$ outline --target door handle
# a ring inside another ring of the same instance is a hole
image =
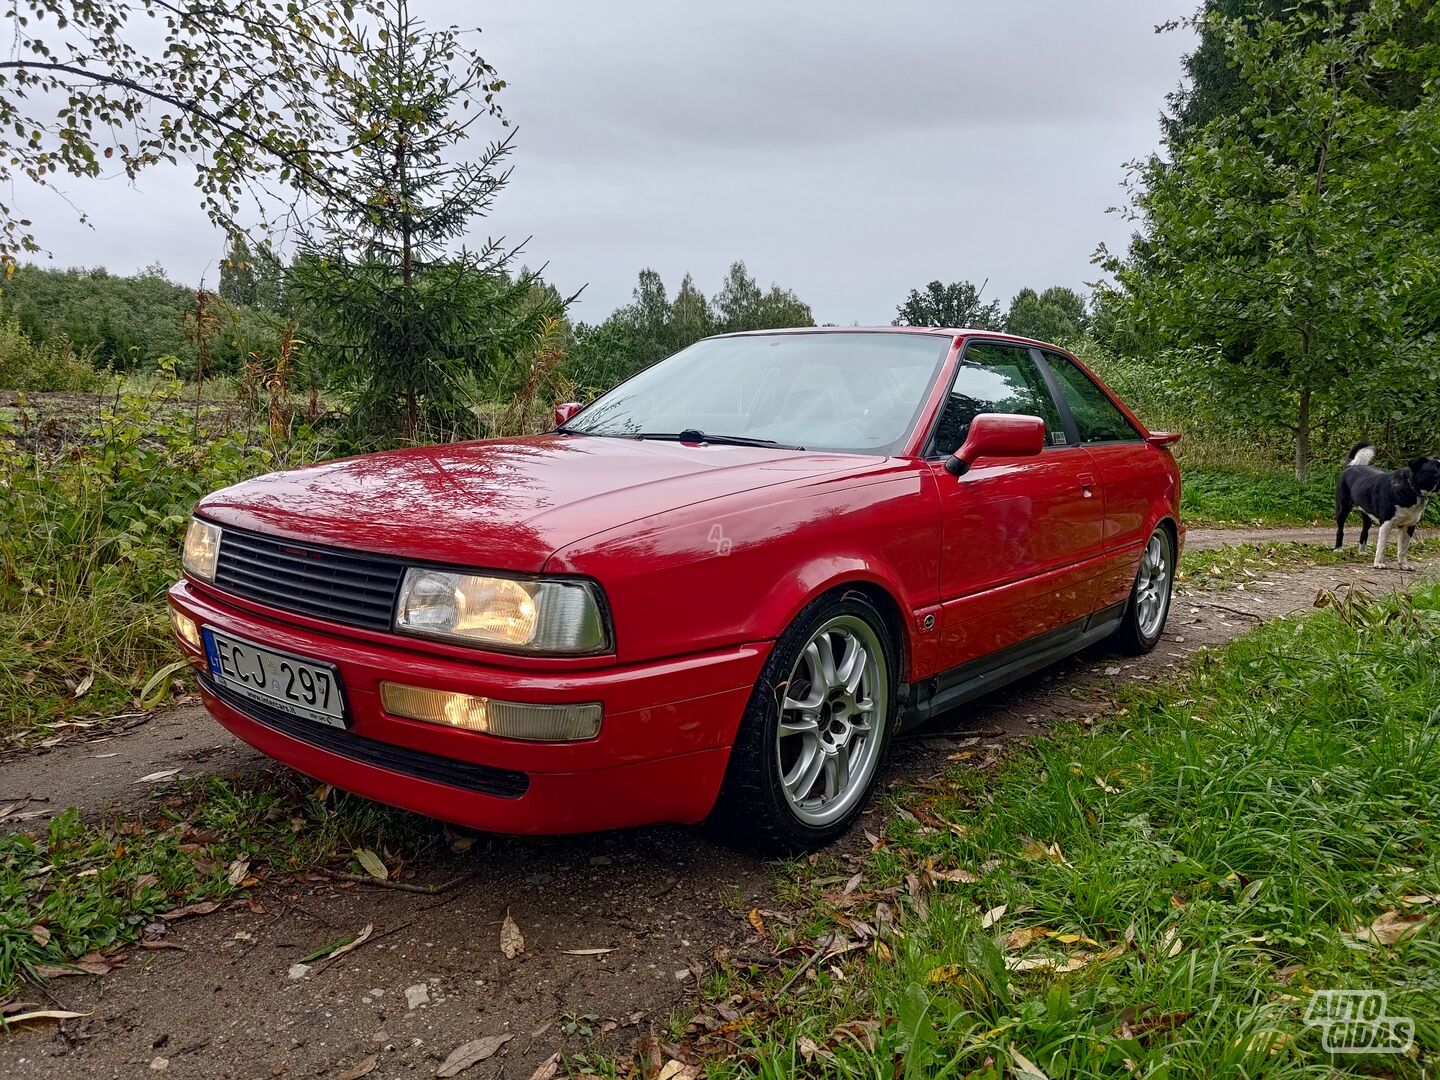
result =
[[[1077,478],[1080,482],[1083,498],[1090,498],[1094,497],[1095,478],[1093,474],[1087,473],[1080,473]]]

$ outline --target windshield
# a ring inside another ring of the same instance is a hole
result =
[[[565,425],[565,431],[609,436],[676,435],[685,431],[763,441],[815,450],[867,453],[891,453],[909,432],[952,341],[947,337],[915,333],[827,333],[741,336],[703,340],[648,369],[602,396]]]

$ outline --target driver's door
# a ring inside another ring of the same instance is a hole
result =
[[[1046,379],[1029,348],[984,340],[967,343],[927,453],[940,495],[943,539],[938,581],[942,604],[940,623],[940,669],[952,668],[1041,634],[1059,630],[1089,616],[1094,606],[1102,545],[1104,516],[1103,493],[1089,452],[1072,443]],[[973,417],[983,412],[1036,415],[1046,422],[1047,446],[1038,456],[980,459],[961,477],[950,476],[943,463],[963,443]]]

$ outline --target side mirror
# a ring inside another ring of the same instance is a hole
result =
[[[1045,447],[1046,430],[1044,420],[1035,416],[991,413],[981,413],[972,420],[965,442],[946,463],[947,471],[957,477],[965,474],[974,462],[983,457],[1013,457],[1038,455]]]
[[[555,427],[561,427],[570,421],[583,407],[582,403],[574,402],[569,402],[556,405],[553,415]]]

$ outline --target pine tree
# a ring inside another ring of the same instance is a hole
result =
[[[504,85],[484,59],[465,46],[458,28],[430,32],[411,14],[408,0],[388,0],[368,78],[358,80],[348,110],[363,160],[353,171],[355,189],[324,207],[319,230],[308,234],[290,278],[315,321],[310,344],[328,359],[330,369],[353,391],[352,434],[360,446],[454,434],[466,423],[467,393],[509,359],[528,353],[564,304],[536,302],[536,274],[508,271],[519,251],[493,239],[476,251],[457,245],[477,217],[484,217],[508,181],[512,136],[490,142],[474,161],[455,160],[455,153],[479,119],[501,119],[493,98]]]

